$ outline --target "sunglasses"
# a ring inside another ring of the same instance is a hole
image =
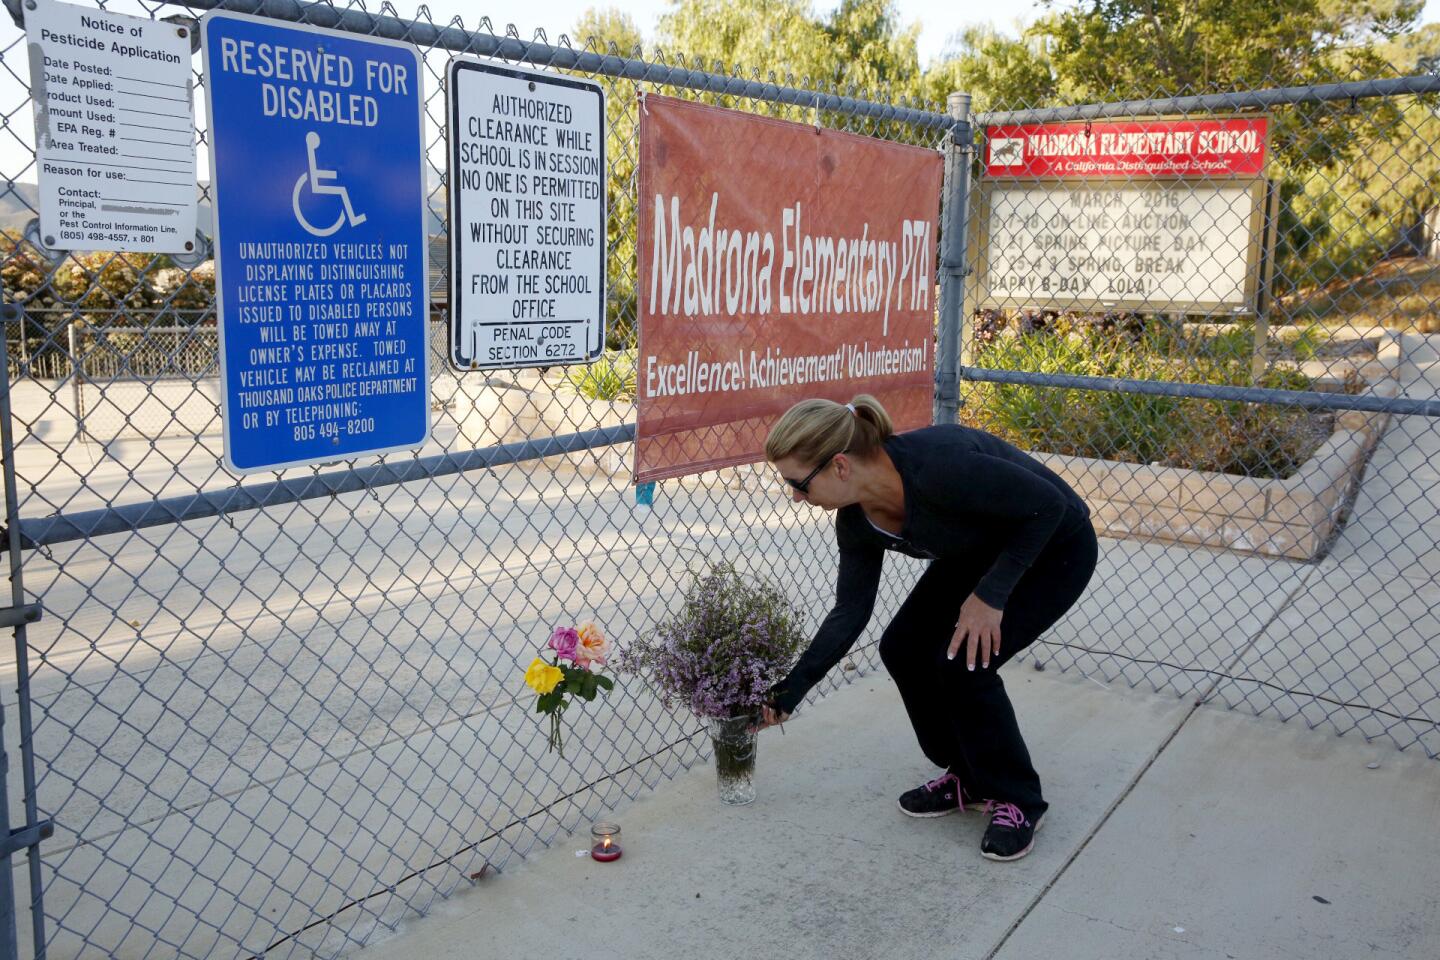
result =
[[[782,476],[782,479],[794,490],[802,494],[808,494],[808,488],[812,480],[826,467],[827,467],[837,454],[832,454],[831,457],[827,458],[814,468],[806,477],[798,481],[788,478]]]

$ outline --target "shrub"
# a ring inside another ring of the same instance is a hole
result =
[[[1331,417],[1298,408],[1099,391],[982,383],[974,383],[966,393],[962,422],[990,431],[1028,450],[1266,477],[1288,478],[1330,433]],[[1173,326],[1151,321],[1136,329],[1121,323],[1108,327],[1064,317],[1051,319],[1043,328],[1016,336],[998,336],[978,347],[978,366],[1031,372],[1243,386],[1251,385],[1251,328],[1245,326],[1197,338],[1187,338]],[[1296,370],[1277,367],[1266,370],[1256,385],[1276,389],[1306,390],[1312,381]]]
[[[566,378],[579,394],[589,399],[606,401],[631,400],[636,396],[637,388],[636,355],[633,349],[602,354],[594,363],[567,368]]]

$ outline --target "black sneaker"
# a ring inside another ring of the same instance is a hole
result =
[[[940,817],[956,811],[966,809],[966,804],[970,804],[971,809],[983,809],[979,804],[964,791],[957,776],[950,771],[939,777],[904,793],[898,798],[898,805],[902,812],[912,817],[923,818]]]
[[[982,840],[981,848],[982,856],[997,861],[1011,861],[1020,859],[1030,852],[1034,844],[1034,835],[1043,823],[1043,813],[1032,823],[1016,804],[1003,802],[992,804],[993,815]]]

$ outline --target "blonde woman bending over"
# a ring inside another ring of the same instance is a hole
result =
[[[1098,549],[1087,506],[1061,478],[1014,446],[981,430],[942,424],[895,435],[889,415],[875,398],[861,394],[846,405],[823,399],[804,400],[785,413],[768,434],[766,456],[789,486],[794,500],[835,512],[839,568],[835,605],[791,673],[773,689],[761,726],[785,721],[815,683],[845,656],[870,619],[887,549],[931,561],[882,635],[878,651],[898,688],[923,753],[943,774],[900,795],[899,808],[912,817],[939,817],[971,806],[991,815],[980,852],[992,860],[1016,860],[1029,853],[1048,807],[998,669],[1056,622],[1079,599],[1094,571]]]

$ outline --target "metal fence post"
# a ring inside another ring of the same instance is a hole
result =
[[[0,861],[0,960],[11,960],[18,957],[18,944],[13,872],[8,852]],[[0,836],[6,837],[10,834],[8,784],[9,758],[4,746],[4,704],[0,701]]]
[[[971,98],[967,93],[951,93],[947,100],[948,111],[954,122],[946,150],[946,168],[945,179],[946,205],[940,265],[939,330],[936,358],[936,379],[937,387],[934,417],[936,423],[954,423],[958,420],[959,398],[958,381],[966,269],[966,233],[968,222],[970,167],[972,151],[972,135],[969,121]]]
[[[18,489],[16,477],[10,385],[8,343],[0,337],[0,431],[0,455],[3,459],[6,539],[10,561],[11,606],[0,605],[0,629],[13,626],[16,648],[17,711],[23,785],[24,825],[13,829],[9,817],[9,757],[4,744],[4,706],[0,703],[0,876],[0,960],[18,957],[17,922],[11,855],[25,849],[28,859],[33,957],[42,960],[46,957],[39,842],[53,835],[53,823],[38,819],[29,688],[26,625],[40,619],[40,605],[26,603],[22,577],[23,564],[19,528]],[[8,303],[0,314],[4,323],[24,315]]]
[[[77,435],[82,441],[86,439],[84,416],[82,380],[84,365],[80,357],[76,326],[76,317],[72,316],[66,318],[67,347],[70,372],[71,390],[74,408],[73,415],[76,421]]]

